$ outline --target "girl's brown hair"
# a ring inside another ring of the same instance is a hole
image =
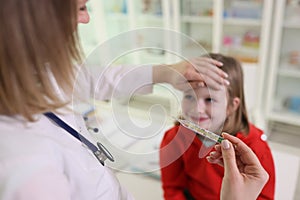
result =
[[[223,63],[222,70],[228,74],[228,80],[231,85],[227,86],[228,96],[228,100],[229,106],[233,106],[229,104],[232,103],[234,98],[237,97],[240,99],[240,104],[236,111],[229,116],[227,118],[224,125],[223,131],[227,132],[231,134],[236,135],[237,132],[241,131],[246,134],[250,133],[249,132],[249,124],[246,106],[245,101],[244,90],[244,86],[243,73],[241,65],[239,61],[232,57],[226,56],[220,54],[210,53],[208,56]]]
[[[9,116],[20,115],[31,121],[33,120],[33,115],[58,108],[67,103],[67,101],[59,96],[58,92],[55,88],[55,84],[59,85],[60,91],[63,95],[72,93],[72,86],[74,75],[73,62],[82,60],[78,43],[77,26],[77,0],[0,0],[0,23],[1,24],[0,35],[0,114]]]

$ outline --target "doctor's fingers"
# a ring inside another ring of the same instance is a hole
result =
[[[205,77],[209,77],[210,78],[216,82],[220,84],[226,84],[226,81],[225,81],[228,76],[227,73],[226,73],[221,69],[219,68],[224,64],[214,59],[203,57],[197,57],[199,58],[194,58],[188,61],[190,62],[190,63],[194,68],[197,71],[202,75]]]
[[[199,72],[201,75],[201,77],[206,86],[212,89],[217,90],[221,89],[221,87],[225,85],[229,85],[230,84],[228,80],[219,76],[215,73],[207,69],[205,69],[201,71],[205,71],[202,73],[203,72]]]
[[[186,91],[200,87],[206,86],[204,85],[206,84],[202,81],[183,81],[185,82],[180,82],[175,85],[173,85],[175,88],[181,91]]]
[[[215,151],[210,152],[209,156],[206,157],[208,162],[216,164],[219,164],[220,166],[224,166],[222,154],[220,145],[216,145],[215,147]]]
[[[208,162],[214,164],[218,164],[220,166],[224,167],[223,157],[222,156],[215,158],[217,157],[207,156],[206,158]]]
[[[207,155],[207,160],[211,163],[217,164],[223,167],[224,167],[224,163],[222,153],[217,151],[212,151],[209,155],[208,157]],[[236,158],[236,162],[237,168],[238,168],[240,172],[244,172],[244,168],[245,166],[243,162],[242,161],[239,156],[236,155],[235,158]]]
[[[206,86],[214,90],[220,90],[223,85],[228,85],[228,81],[222,78],[219,78],[215,79],[205,75],[201,74],[198,72],[193,72],[193,73],[185,75],[186,80],[177,85],[176,87],[182,91],[190,90],[192,88],[196,89],[194,88],[202,87]]]
[[[214,151],[210,152],[209,156],[213,159],[217,159],[222,158],[222,153],[217,151]]]
[[[231,142],[234,146],[235,152],[236,154],[240,159],[243,163],[245,165],[249,164],[250,165],[256,165],[260,166],[260,162],[254,152],[244,143],[238,138],[234,136],[230,135],[226,133],[223,133],[223,137]]]

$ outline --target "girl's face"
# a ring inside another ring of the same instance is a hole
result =
[[[228,106],[227,93],[225,86],[220,90],[213,90],[206,87],[200,87],[196,89],[190,90],[185,92],[182,101],[182,107],[183,117],[197,124],[201,127],[216,133],[220,134],[227,116],[227,104]]]
[[[87,10],[86,4],[88,0],[77,0],[78,2],[78,23],[82,23],[84,24],[88,23],[90,19],[89,14]]]

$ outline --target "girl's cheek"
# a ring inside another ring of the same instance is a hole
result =
[[[181,108],[183,112],[186,108],[184,107],[186,107],[185,104],[186,104],[184,98],[181,103]]]

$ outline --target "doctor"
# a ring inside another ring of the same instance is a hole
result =
[[[93,146],[85,145],[77,138],[75,132],[86,136],[87,133],[83,123],[74,122],[73,115],[66,107],[71,100],[75,75],[74,61],[81,62],[80,50],[78,48],[78,40],[74,28],[81,19],[81,14],[86,14],[85,1],[80,1],[78,5],[75,0],[8,0],[0,0],[0,22],[1,26],[0,35],[0,144],[0,199],[11,200],[29,200],[52,199],[60,200],[73,199],[132,199],[131,195],[126,192],[108,168],[99,163],[93,152]],[[202,74],[197,74],[193,67],[185,61],[172,66],[162,67],[153,67],[152,73],[144,75],[152,78],[154,83],[166,82],[180,88],[190,81],[195,82],[204,81],[208,84],[212,83],[217,89],[219,84],[226,83],[224,74],[220,74],[217,66],[221,64],[212,60],[200,61],[194,61],[201,66],[196,70]],[[67,123],[67,127],[47,115],[45,113],[54,115]],[[173,68],[178,73],[170,73],[168,78],[163,77],[164,71],[168,71]],[[185,81],[179,79],[178,72],[186,77]]]

